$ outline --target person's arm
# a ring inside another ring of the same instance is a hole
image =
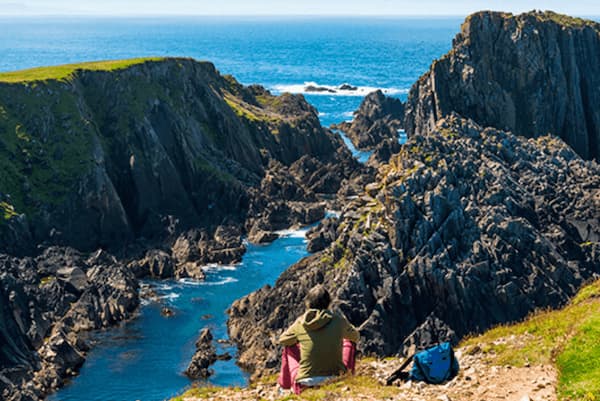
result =
[[[290,346],[296,344],[298,341],[296,334],[296,325],[298,324],[298,320],[297,320],[283,333],[282,333],[279,339],[279,344],[283,346]]]
[[[359,338],[359,333],[357,329],[348,321],[344,315],[340,313],[340,316],[342,320],[342,334],[343,338],[347,339],[355,343],[357,343]]]

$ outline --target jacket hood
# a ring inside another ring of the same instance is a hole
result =
[[[313,331],[318,330],[327,325],[333,318],[333,314],[330,310],[326,310],[308,309],[304,315],[302,324],[304,328],[308,331]]]

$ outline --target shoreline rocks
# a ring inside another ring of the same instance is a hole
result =
[[[0,283],[7,289],[0,291],[0,306],[11,319],[0,323],[10,335],[0,339],[9,344],[0,354],[0,392],[6,399],[38,399],[63,384],[64,378],[76,373],[89,347],[78,333],[109,327],[132,317],[140,301],[137,291],[139,277],[204,279],[203,265],[239,263],[245,251],[244,236],[261,243],[276,239],[275,231],[318,221],[335,201],[339,189],[360,178],[364,168],[354,160],[339,136],[321,127],[316,110],[299,95],[274,96],[261,86],[242,86],[231,76],[221,76],[212,64],[189,59],[169,58],[158,61],[147,61],[114,71],[75,70],[68,81],[46,80],[32,86],[26,83],[0,84],[0,100],[6,117],[0,121],[0,131],[11,136],[18,123],[29,140],[14,139],[19,149],[13,153],[0,138],[0,155],[19,173],[10,180],[24,183],[0,193],[0,248],[23,258],[0,255]],[[30,178],[41,169],[57,178],[44,185]],[[98,251],[87,257],[82,252],[100,248],[115,252]],[[143,296],[154,297],[151,289],[144,289]],[[28,109],[33,99],[42,106]],[[163,314],[168,317],[174,312],[167,308]]]
[[[209,367],[219,359],[216,352],[216,349],[212,342],[213,338],[211,330],[207,328],[202,330],[201,334],[196,342],[196,350],[188,367],[184,373],[191,379],[205,379],[211,376],[215,372]],[[227,358],[224,354],[221,358]]]
[[[352,142],[357,149],[364,150],[372,150],[378,147],[383,141],[388,140],[398,142],[398,131],[404,127],[405,110],[404,112],[405,105],[401,100],[391,97],[385,96],[380,89],[367,95],[354,115],[352,122],[344,122],[333,127],[344,132]]]
[[[50,247],[36,258],[17,258],[0,254],[0,308],[4,317],[0,323],[0,343],[5,344],[0,351],[0,393],[5,400],[37,400],[61,386],[65,379],[75,374],[83,363],[89,346],[81,334],[89,331],[109,327],[131,318],[139,305],[138,284],[132,272],[123,264],[118,262],[112,255],[99,251],[87,256],[69,248]]]
[[[302,300],[312,286],[322,282],[334,295],[335,304],[361,332],[359,350],[364,354],[387,356],[406,353],[409,349],[448,339],[454,340],[498,324],[519,320],[535,309],[563,306],[586,280],[600,275],[600,244],[596,241],[600,224],[600,165],[582,159],[558,137],[546,137],[530,140],[490,128],[485,128],[453,114],[439,123],[433,135],[411,137],[400,153],[380,168],[378,180],[367,187],[367,191],[342,209],[334,241],[322,251],[302,260],[282,274],[273,287],[267,286],[235,302],[229,310],[228,331],[240,351],[239,363],[256,375],[273,373],[278,364],[279,350],[275,344],[261,339],[276,338],[302,311]]]

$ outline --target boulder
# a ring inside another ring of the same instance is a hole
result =
[[[209,377],[214,373],[210,366],[216,362],[218,358],[216,352],[216,350],[212,342],[213,338],[212,334],[209,329],[203,329],[196,343],[196,351],[185,373],[190,379],[204,379]]]

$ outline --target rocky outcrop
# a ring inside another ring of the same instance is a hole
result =
[[[315,168],[302,172],[302,178],[311,174],[321,175],[311,185],[317,191],[337,191],[340,182],[356,169],[353,160],[339,137],[320,127],[316,110],[300,96],[285,94],[276,98],[260,86],[241,86],[231,77],[221,77],[212,64],[188,59],[161,59],[135,63],[123,68],[110,71],[78,69],[65,80],[51,79],[36,82],[0,83],[0,167],[1,199],[8,199],[13,210],[7,219],[11,221],[24,214],[23,222],[9,226],[0,221],[0,246],[14,247],[17,243],[69,245],[81,250],[91,250],[102,247],[117,251],[137,239],[151,245],[172,238],[189,229],[202,227],[213,237],[217,226],[224,224],[244,227],[252,204],[257,190],[267,178],[269,165],[275,162],[288,168],[303,157],[302,166]],[[298,202],[315,202],[314,196],[300,191],[296,196]],[[301,220],[315,220],[319,213],[308,212]],[[281,194],[286,201],[295,189],[291,187]],[[31,241],[16,241],[19,235],[29,235]],[[285,177],[294,187],[298,180]],[[23,223],[27,230],[16,230]]]
[[[483,128],[471,121],[452,115],[438,123],[433,135],[412,137],[399,154],[392,157],[390,164],[382,167],[377,181],[367,186],[364,193],[345,207],[337,224],[336,239],[323,251],[303,260],[283,273],[272,288],[267,286],[235,302],[229,310],[228,332],[240,350],[240,364],[257,373],[270,372],[278,366],[277,335],[302,312],[304,295],[315,283],[324,283],[334,295],[336,305],[361,332],[359,348],[365,354],[392,355],[442,340],[459,338],[471,332],[479,332],[497,324],[521,319],[535,309],[564,305],[587,278],[600,275],[600,166],[594,162],[584,161],[559,138],[548,136],[530,140],[491,128]]]
[[[276,238],[275,230],[317,222],[348,180],[360,178],[362,167],[352,157],[339,136],[321,128],[316,110],[300,96],[286,94],[276,97],[260,86],[243,87],[230,76],[222,77],[210,63],[178,58],[116,62],[124,67],[112,68],[111,62],[73,70],[65,79],[55,78],[53,69],[48,69],[49,79],[0,84],[0,251],[16,255],[42,255],[20,259],[0,255],[0,313],[7,318],[0,322],[0,392],[5,400],[34,399],[61,385],[64,378],[73,375],[84,361],[87,345],[78,333],[110,326],[130,317],[139,303],[136,277],[202,279],[206,263],[238,263],[246,249],[242,237],[250,231],[252,239],[263,242]],[[81,252],[101,248],[113,250],[119,261],[102,250],[87,260]],[[176,313],[165,305],[161,313],[167,317]],[[193,374],[204,372],[200,366]]]
[[[430,70],[412,87],[407,101],[405,126],[408,136],[425,135],[434,131],[437,121],[454,111],[483,125],[494,127],[528,137],[537,137],[548,133],[558,135],[585,159],[600,159],[600,111],[597,106],[600,101],[600,23],[547,12],[532,12],[515,16],[496,12],[480,12],[468,17],[454,40],[452,51],[433,63]]]
[[[78,333],[108,327],[131,317],[139,304],[138,285],[131,271],[109,254],[99,251],[87,257],[72,249],[51,247],[35,258],[16,258],[0,254],[0,345],[0,394],[4,400],[36,400],[61,385],[66,377],[73,376],[84,361],[88,346]]]
[[[209,367],[217,361],[217,356],[216,349],[212,342],[213,338],[212,334],[209,329],[203,329],[196,343],[196,350],[188,367],[184,373],[191,379],[205,379],[209,377],[214,373]]]
[[[405,107],[401,100],[391,97],[386,97],[380,89],[366,96],[359,108],[354,114],[354,118],[352,122],[344,122],[335,127],[341,130],[349,137],[356,148],[363,150],[370,150],[375,148],[383,141],[387,139],[398,141],[398,130],[403,128]]]
[[[306,237],[308,241],[307,246],[307,251],[313,253],[321,251],[330,245],[336,238],[337,231],[339,220],[338,218],[333,217],[331,218],[327,218],[323,220],[316,226],[312,228],[307,232]]]

